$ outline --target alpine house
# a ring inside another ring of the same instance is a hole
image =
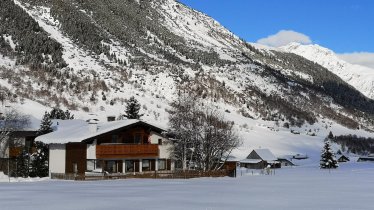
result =
[[[66,120],[58,122],[57,131],[37,137],[35,141],[40,141],[49,144],[49,163],[50,177],[54,174],[84,174],[88,172],[113,173],[131,173],[153,171],[170,170],[174,167],[170,157],[170,149],[171,145],[168,139],[162,135],[163,129],[145,122],[138,120],[124,120],[101,123],[95,120],[84,121],[82,120]]]

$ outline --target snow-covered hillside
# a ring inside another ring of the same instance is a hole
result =
[[[169,103],[178,97],[178,91],[195,93],[204,105],[214,107],[226,115],[227,119],[234,122],[245,144],[233,153],[239,158],[244,158],[254,147],[270,148],[278,156],[297,153],[319,154],[323,140],[330,130],[335,134],[356,134],[362,136],[371,136],[370,132],[364,129],[373,129],[374,102],[367,99],[337,76],[319,65],[299,56],[266,48],[259,49],[245,42],[220,25],[217,21],[174,0],[136,1],[109,0],[104,2],[99,0],[85,1],[74,0],[61,2],[32,0],[4,0],[4,5],[20,14],[9,13],[0,24],[0,29],[7,28],[7,34],[0,34],[0,43],[3,47],[0,51],[0,88],[8,98],[10,105],[39,119],[54,106],[72,110],[76,118],[87,120],[94,117],[104,121],[107,116],[120,116],[125,108],[125,101],[134,95],[142,106],[143,119],[167,128]],[[26,22],[31,30],[16,27]],[[283,128],[285,123],[290,123],[290,128]],[[296,130],[301,134],[293,134],[290,130]]]
[[[290,52],[304,57],[307,59],[317,63],[321,65],[340,77],[349,84],[351,85],[368,97],[374,100],[374,70],[367,67],[362,66],[349,63],[341,59],[332,51],[316,44],[310,45],[304,45],[297,43],[289,43],[291,44],[279,48],[289,53]]]
[[[324,140],[330,131],[335,135],[342,135],[353,134],[364,137],[373,137],[372,133],[362,130],[349,129],[336,123],[328,119],[319,119],[319,122],[312,125],[306,124],[301,127],[294,126],[289,128],[284,128],[281,123],[274,121],[266,121],[259,119],[249,119],[234,111],[235,107],[223,106],[218,109],[224,114],[226,119],[235,122],[235,128],[239,135],[243,143],[240,147],[234,150],[232,154],[233,158],[240,160],[245,158],[253,149],[262,148],[268,148],[278,157],[288,156],[298,154],[306,154],[316,163],[318,163],[320,153]],[[141,103],[149,107],[146,111],[143,107],[140,112],[145,114],[141,119],[157,125],[163,128],[167,128],[168,114],[163,108],[170,108],[168,105],[159,101],[155,104],[142,97],[139,97]],[[45,111],[50,111],[50,108],[44,106],[38,103],[26,99],[22,104],[6,104],[29,115],[31,122],[30,129],[38,129],[41,118]],[[98,110],[93,113],[89,113],[81,111],[72,111],[76,119],[88,120],[93,118],[105,122],[107,116],[118,116],[122,108],[117,106],[106,110]],[[334,149],[339,150],[341,146],[335,145]],[[233,112],[228,113],[227,110],[232,110]]]

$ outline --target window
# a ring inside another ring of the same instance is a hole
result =
[[[140,144],[142,139],[142,135],[139,133],[137,134],[135,134],[134,137],[134,143],[136,144]]]
[[[150,171],[150,160],[142,160],[142,170],[145,171]]]
[[[148,144],[152,142],[148,141],[151,139],[147,138],[147,137],[145,134],[143,137],[143,144]]]
[[[119,140],[118,135],[112,135],[112,139],[111,143],[118,143],[118,138]]]
[[[103,160],[99,160],[95,161],[95,169],[99,171],[100,170],[102,170],[102,164],[103,166],[102,161]]]
[[[164,159],[159,159],[158,162],[158,170],[166,170],[166,160]]]
[[[31,148],[33,145],[33,140],[28,137],[26,137],[25,140],[25,147],[27,148]]]
[[[162,139],[158,139],[158,145],[162,145]]]
[[[126,172],[134,172],[135,169],[135,165],[133,160],[126,160],[125,162],[126,168]]]
[[[110,173],[116,173],[118,172],[118,168],[117,163],[116,161],[110,160],[111,161],[107,161],[106,166],[106,171]]]

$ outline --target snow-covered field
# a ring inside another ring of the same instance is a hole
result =
[[[244,175],[237,178],[204,178],[185,180],[170,180],[132,179],[116,181],[95,181],[91,182],[53,181],[7,183],[0,183],[0,209],[5,210],[30,209],[51,209],[55,210],[70,209],[74,210],[111,209],[197,209],[205,210],[222,209],[304,209],[348,209],[372,209],[372,201],[374,197],[374,163],[343,163],[339,169],[330,171],[318,169],[317,164],[290,168],[284,168],[276,170],[275,175]]]

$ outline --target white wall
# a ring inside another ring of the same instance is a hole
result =
[[[94,139],[93,144],[87,144],[87,160],[92,159],[96,159],[96,139],[95,141]]]
[[[159,146],[159,158],[162,159],[169,159],[170,157],[170,151],[169,151],[172,145],[170,143],[167,138],[165,138],[161,135],[155,132],[151,132],[150,134],[151,144],[158,144],[158,139],[162,139],[162,145]]]
[[[8,145],[7,143],[9,138],[8,137],[4,137],[4,140],[3,138],[1,142],[0,140],[0,158],[8,158],[9,156],[9,150]]]
[[[158,144],[158,139],[160,139],[164,140],[163,136],[162,136],[159,134],[155,132],[151,131],[149,139],[150,137],[151,141],[151,144]]]
[[[172,146],[169,141],[165,140],[164,142],[163,140],[163,144],[159,146],[159,158],[162,159],[170,159],[171,157],[171,151],[170,151],[172,147]]]
[[[49,147],[49,169],[50,173],[65,173],[66,151],[66,145],[64,144],[50,144]]]

